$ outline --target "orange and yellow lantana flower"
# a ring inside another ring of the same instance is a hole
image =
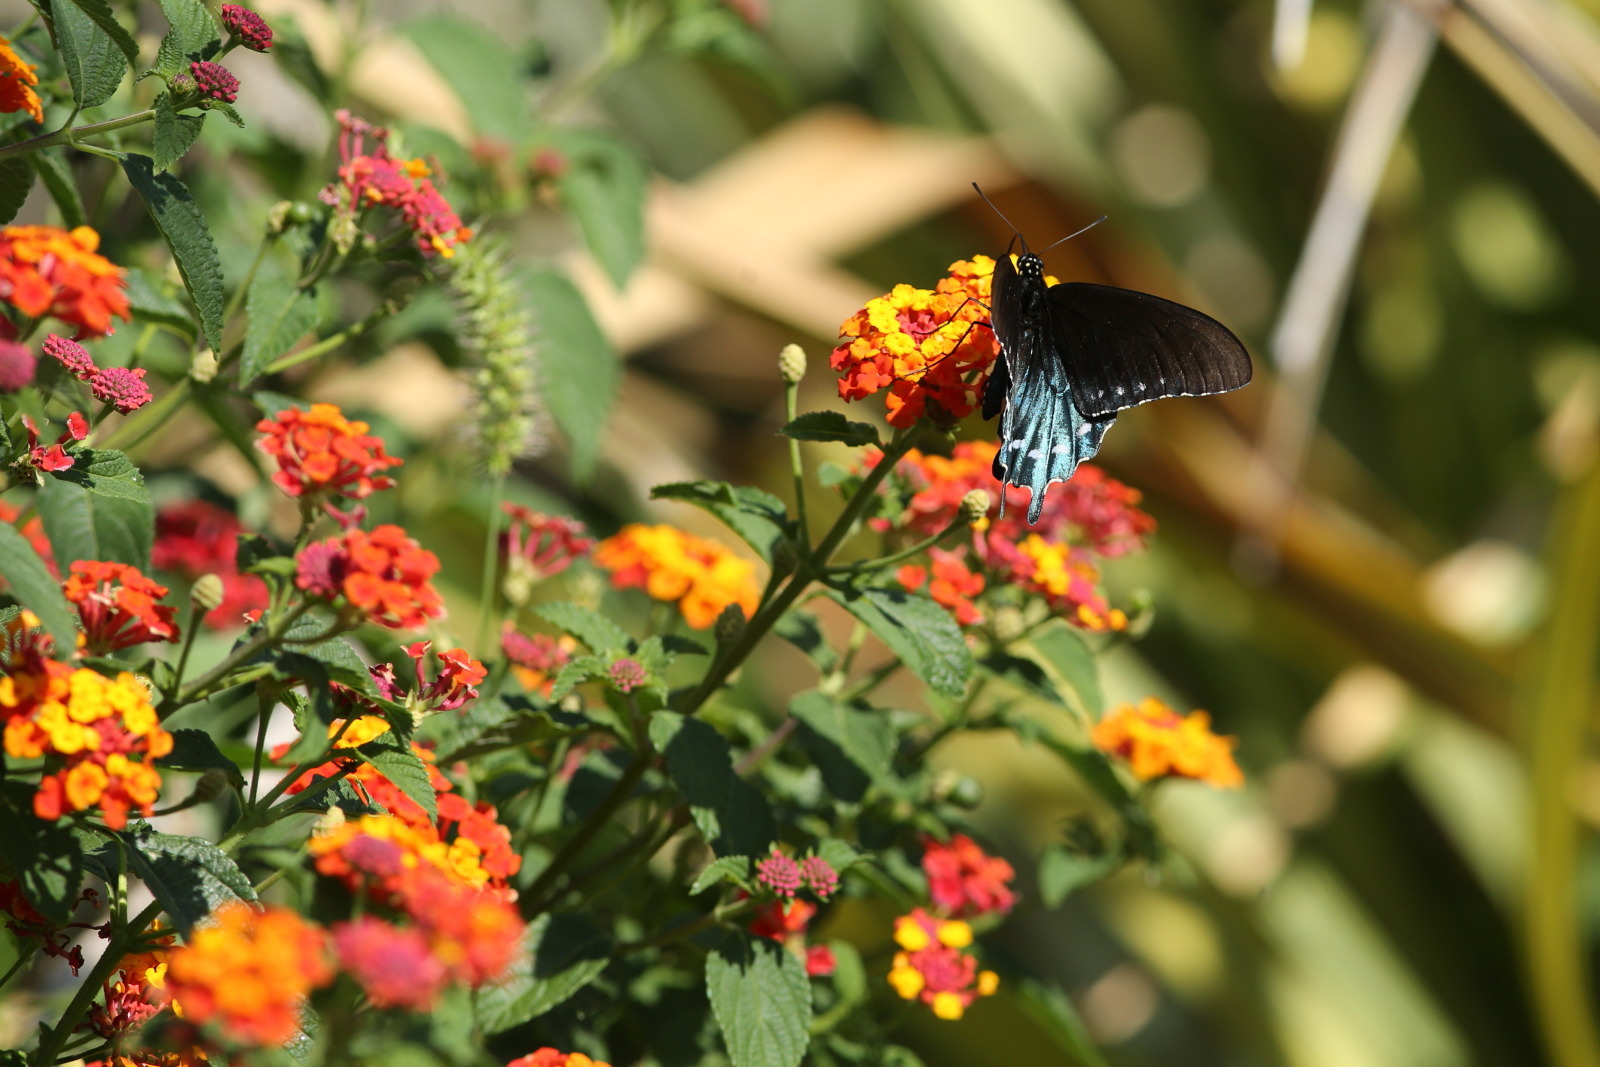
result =
[[[695,629],[708,629],[728,605],[737,603],[747,618],[754,612],[760,598],[753,563],[737,556],[720,543],[697,537],[671,526],[633,524],[600,543],[594,554],[594,561],[612,572],[612,583],[619,588],[643,588],[656,600],[676,601],[686,621]]]
[[[7,38],[0,36],[0,113],[25,112],[36,122],[43,122],[44,118],[41,101],[33,87],[39,84],[35,66],[21,59]]]
[[[1126,760],[1135,776],[1143,782],[1164,777],[1190,777],[1222,788],[1240,787],[1244,778],[1233,757],[1234,738],[1213,734],[1208,714],[1199,710],[1183,716],[1152,696],[1135,705],[1124,705],[1107,714],[1094,728],[1092,742],[1103,751]]]
[[[82,335],[103,336],[112,332],[112,317],[129,318],[129,305],[121,269],[96,252],[100,241],[97,231],[84,225],[68,231],[52,225],[0,227],[0,299],[12,304],[26,315],[37,319],[47,314],[78,327]]]

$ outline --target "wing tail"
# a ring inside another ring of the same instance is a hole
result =
[[[1094,456],[1115,417],[1091,421],[1080,414],[1068,394],[1059,394],[1049,387],[1043,374],[1034,374],[1013,385],[1001,418],[1000,448],[994,462],[994,474],[1002,484],[1002,515],[1007,485],[1027,486],[1031,494],[1027,519],[1029,526],[1038,523],[1050,483],[1069,480],[1079,464]]]

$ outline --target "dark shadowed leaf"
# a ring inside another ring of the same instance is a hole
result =
[[[973,669],[972,656],[958,626],[948,611],[930,598],[896,589],[868,588],[846,592],[829,588],[825,593],[847,609],[871,630],[915,674],[936,691],[949,695],[960,695]]]
[[[840,800],[858,802],[871,784],[889,771],[895,745],[895,733],[887,712],[855,709],[840,703],[819,692],[813,691],[798,695],[790,704],[790,712],[801,724],[800,739],[819,769],[830,791]]]
[[[579,917],[543,915],[527,928],[526,951],[519,951],[506,978],[479,990],[475,998],[480,1022],[487,1033],[496,1034],[534,1019],[562,1003],[599,976],[611,958],[612,940],[602,931]]]
[[[867,423],[850,421],[839,411],[821,411],[802,414],[780,429],[781,434],[799,440],[838,442],[854,447],[865,445],[881,445],[881,440],[877,428]]]
[[[45,821],[35,817],[25,796],[33,789],[9,791],[5,798],[0,798],[0,857],[20,884],[25,898],[43,915],[54,923],[63,924],[68,920],[83,879],[83,856],[77,838],[68,824]],[[21,802],[16,808],[12,803],[13,799]]]
[[[148,573],[150,548],[154,537],[154,509],[140,470],[122,453],[114,450],[79,450],[73,468],[46,478],[38,497],[39,512],[63,576],[76,560],[113,561],[131,565]]]
[[[144,881],[179,930],[186,934],[220,904],[230,900],[255,901],[256,895],[249,880],[228,855],[213,845],[198,838],[156,832],[143,825],[119,834],[127,848],[130,871]]]
[[[196,306],[203,332],[213,349],[220,348],[224,292],[221,266],[216,247],[200,209],[183,183],[169,173],[156,174],[150,157],[128,152],[122,158],[123,168],[130,182],[141,197],[172,252],[185,286]]]
[[[783,502],[772,494],[754,487],[736,486],[721,481],[700,480],[656,485],[651,490],[651,498],[681,500],[713,513],[759,553],[764,560],[770,560],[775,544],[782,539],[788,516]]]
[[[649,724],[651,744],[665,755],[670,777],[689,806],[692,817],[707,842],[719,856],[765,854],[775,835],[775,822],[765,797],[734,771],[730,749],[725,739],[707,723],[669,712],[656,712]]]

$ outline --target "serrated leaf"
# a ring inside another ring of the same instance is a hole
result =
[[[104,103],[114,95],[129,67],[137,58],[138,48],[131,35],[113,16],[105,0],[51,0],[50,7],[55,39],[72,86],[74,98],[80,108],[90,108]]]
[[[363,761],[369,764],[424,810],[431,819],[437,819],[437,805],[436,794],[426,766],[421,759],[410,747],[389,735],[384,735],[378,739],[350,750]]]
[[[915,674],[937,692],[953,696],[961,695],[974,668],[971,653],[959,628],[947,610],[930,598],[896,589],[868,588],[847,592],[830,588],[824,591],[863,623]]]
[[[709,511],[727,525],[761,555],[764,560],[770,561],[775,544],[782,540],[788,519],[787,511],[782,501],[772,494],[757,488],[710,480],[658,484],[651,489],[651,498],[680,500]]]
[[[162,92],[156,99],[153,106],[155,112],[152,151],[152,164],[157,171],[164,171],[185,154],[197,139],[203,126],[204,115],[178,114],[171,105],[170,93]]]
[[[526,86],[521,74],[521,61],[500,35],[458,13],[427,15],[408,21],[401,30],[423,54],[433,68],[450,84],[478,132],[516,145],[524,140],[531,119]]]
[[[649,173],[642,160],[629,148],[610,137],[589,131],[562,131],[550,138],[554,147],[565,155],[568,164],[560,180],[561,197],[580,227],[591,253],[620,292],[644,255],[644,201]]]
[[[221,347],[224,292],[220,261],[215,245],[200,209],[183,183],[169,173],[156,174],[150,157],[128,152],[122,158],[123,168],[130,182],[143,199],[154,221],[171,249],[185,286],[194,302],[207,343],[215,350]]]
[[[83,880],[84,868],[82,850],[70,825],[38,819],[31,810],[19,811],[6,801],[0,801],[0,856],[21,886],[24,896],[40,913],[57,925],[63,925],[68,921]]]
[[[886,713],[853,709],[815,690],[798,695],[790,703],[790,714],[800,722],[800,739],[821,773],[828,788],[839,799],[849,802],[859,802],[871,784],[889,772],[896,742],[895,731]]]
[[[734,771],[730,747],[722,736],[707,723],[670,712],[658,712],[650,719],[649,734],[653,746],[665,756],[670,779],[690,808],[690,813],[705,839],[718,856],[764,854],[776,836],[776,826],[765,796]]]
[[[773,632],[797,647],[813,661],[821,673],[828,673],[835,669],[839,660],[838,654],[827,644],[818,619],[814,614],[800,609],[793,609],[783,615],[773,627]]]
[[[192,341],[197,333],[194,315],[187,305],[163,291],[163,287],[143,271],[136,268],[129,268],[124,271],[125,290],[134,319],[142,323],[153,323],[171,328]]]
[[[168,755],[157,759],[156,763],[159,768],[202,772],[213,769],[223,770],[233,787],[242,788],[244,781],[242,772],[236,763],[223,754],[210,734],[198,729],[178,729],[172,731],[173,749]]]
[[[19,602],[37,615],[59,649],[75,649],[78,629],[76,616],[63,595],[60,582],[52,577],[44,561],[25,537],[10,523],[0,522],[0,573]]]
[[[841,412],[829,410],[802,414],[782,427],[779,433],[797,440],[839,442],[854,447],[866,445],[882,446],[878,429],[869,423],[849,421]]]
[[[545,914],[528,926],[524,950],[518,952],[505,979],[480,989],[475,997],[479,1021],[486,1033],[497,1034],[536,1018],[564,1002],[601,974],[611,957],[611,939],[583,919]]]
[[[31,190],[35,175],[35,171],[26,158],[13,157],[0,160],[0,225],[11,223]]]
[[[697,895],[716,885],[726,882],[731,882],[744,890],[754,890],[754,884],[750,877],[751,861],[749,856],[725,856],[714,860],[704,868],[696,878],[689,891],[691,896]]]
[[[596,654],[612,651],[627,652],[633,644],[627,633],[609,619],[587,608],[568,602],[553,602],[537,606],[535,612],[541,618],[574,637]]]
[[[75,466],[45,479],[37,499],[38,510],[63,576],[75,560],[95,560],[125,563],[148,573],[150,550],[154,535],[154,509],[140,470],[119,450],[78,450]]]
[[[1121,856],[1114,850],[1095,855],[1067,848],[1061,845],[1051,845],[1041,853],[1038,864],[1037,877],[1041,902],[1048,908],[1055,909],[1074,891],[1099,881],[1115,871],[1121,865]]]
[[[127,848],[130,871],[142,879],[176,926],[185,935],[219,905],[230,900],[256,901],[256,895],[249,880],[228,855],[213,845],[198,838],[160,833],[141,826],[119,834]]]
[[[253,381],[263,373],[271,362],[284,354],[302,337],[316,326],[319,318],[319,309],[315,300],[291,282],[263,270],[252,283],[246,298],[248,318],[239,372],[241,389],[247,389]]]
[[[811,988],[802,963],[797,957],[769,940],[738,936],[729,938],[706,958],[706,984],[708,996],[734,1067],[798,1067],[808,1046],[811,1017]]]
[[[815,854],[829,864],[836,873],[841,874],[864,858],[862,854],[847,842],[836,838],[828,838],[819,843]]]
[[[61,153],[53,148],[32,153],[27,157],[35,168],[62,217],[62,225],[69,230],[86,224],[87,217],[78,188],[70,167]]]
[[[609,662],[601,657],[591,656],[575,657],[562,667],[554,679],[549,697],[551,701],[559,701],[579,685],[590,680],[604,676],[608,672]]]
[[[1080,634],[1068,625],[1048,626],[1032,635],[1029,642],[1059,683],[1058,690],[1076,700],[1078,711],[1091,718],[1097,717],[1104,706],[1098,675],[1098,666],[1093,654]]]
[[[582,484],[592,477],[621,376],[618,355],[594,319],[583,296],[565,275],[547,270],[525,272],[521,284],[537,335],[536,352],[544,400],[556,425],[571,447],[573,477]]]
[[[160,0],[160,6],[170,25],[169,32],[163,37],[158,51],[155,70],[168,79],[180,73],[188,73],[191,61],[209,58],[209,46],[220,43],[215,21],[201,0]]]

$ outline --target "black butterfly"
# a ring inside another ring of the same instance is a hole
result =
[[[992,471],[1002,485],[1002,512],[1006,485],[1030,487],[1029,525],[1038,522],[1049,483],[1068,480],[1080,463],[1094,456],[1119,410],[1164,397],[1215,394],[1243,387],[1252,379],[1251,359],[1243,344],[1225,326],[1197,310],[1145,293],[1089,283],[1045,284],[1041,260],[1023,243],[1015,268],[1008,253],[997,260],[991,289],[991,324],[1002,351],[982,395],[983,418],[1001,415],[1000,446]]]

